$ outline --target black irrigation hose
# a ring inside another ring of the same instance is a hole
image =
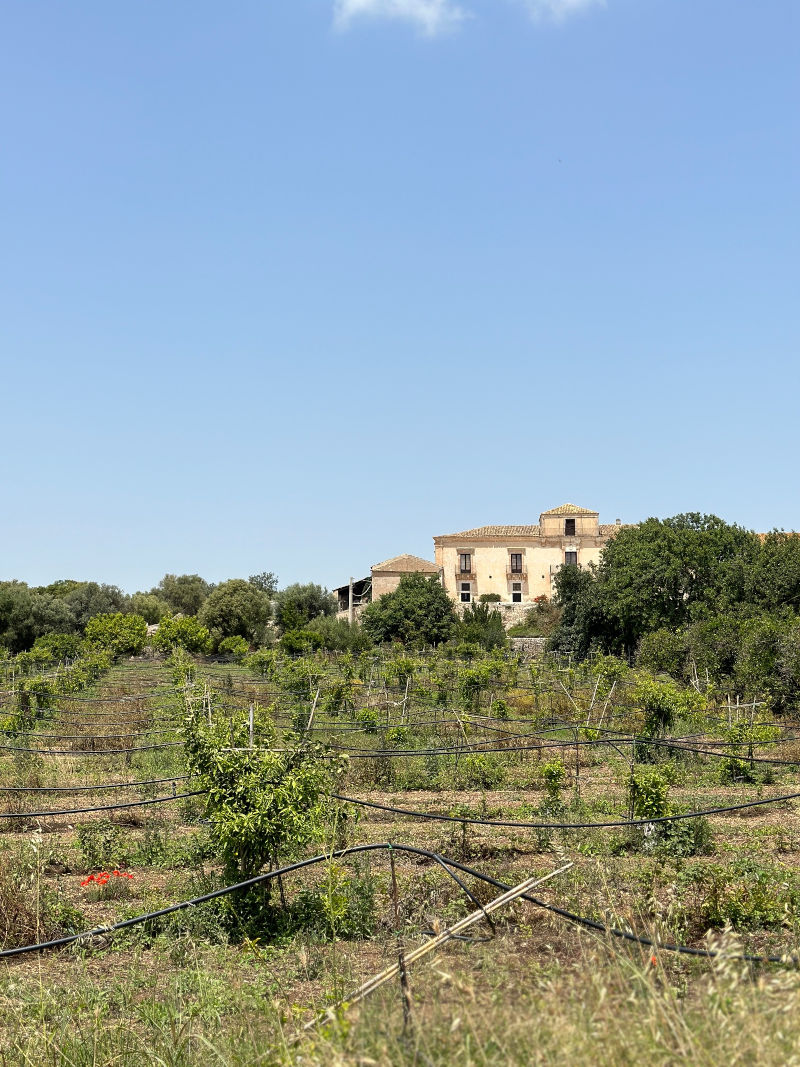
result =
[[[672,822],[741,810],[800,798],[800,792],[720,807],[649,818],[595,822],[578,822],[558,823],[496,820],[422,812],[378,803],[331,793],[331,798],[347,803],[372,808],[410,817],[438,821],[497,827],[541,829],[551,830],[560,829],[565,830],[619,828]]]
[[[352,759],[384,757],[396,758],[410,756],[451,755],[494,753],[542,752],[548,750],[614,744],[637,744],[660,747],[720,758],[732,756],[745,761],[796,767],[800,761],[744,755],[740,753],[729,753],[688,746],[679,740],[659,739],[626,735],[615,735],[611,738],[579,739],[522,746],[512,746],[486,747],[497,744],[497,739],[490,739],[469,745],[446,748],[410,749],[360,749],[347,746],[329,745],[332,749],[345,753]],[[737,747],[745,747],[747,743],[737,743]]]
[[[550,912],[581,926],[651,948],[702,958],[716,958],[722,956],[732,960],[763,963],[776,963],[797,965],[798,959],[793,956],[758,955],[749,953],[729,954],[719,950],[700,949],[674,943],[663,943],[576,914],[549,904],[525,892],[520,897]],[[510,885],[452,860],[445,859],[446,864],[505,891],[512,889]]]
[[[30,735],[42,740],[73,740],[104,739],[109,738],[116,739],[130,737],[140,737],[145,734],[151,734],[158,735],[172,733],[183,728],[182,725],[168,728],[155,730],[145,727],[141,730],[127,733],[98,733],[74,735],[56,734],[20,729],[14,731],[8,730],[0,731],[0,734],[13,735],[22,733]]]
[[[139,780],[127,783],[99,783],[95,785],[33,787],[0,785],[0,792],[47,793],[99,792],[107,790],[138,788],[145,786],[185,780],[193,776],[184,774],[153,780]]]
[[[479,871],[430,851],[414,846],[387,842],[358,845],[311,857],[191,899],[180,902],[159,910],[132,917],[116,923],[41,943],[26,945],[0,951],[0,958],[9,958],[27,953],[62,947],[97,936],[105,935],[159,918],[240,891],[318,863],[325,862],[355,854],[386,849],[421,856],[460,871],[506,891],[513,887]],[[706,958],[716,958],[723,955],[727,958],[751,962],[796,963],[796,959],[783,956],[762,956],[743,953],[734,955],[712,950],[659,942],[624,931],[550,905],[525,892],[521,898],[579,925],[649,947]]]
[[[93,807],[55,810],[48,810],[18,813],[14,812],[0,813],[0,819],[27,819],[101,812],[170,802],[194,796],[206,795],[207,790],[199,790],[148,799]]]
[[[115,749],[89,749],[59,750],[6,746],[0,746],[0,755],[4,752],[18,752],[42,755],[80,756],[99,756],[118,755],[178,747],[183,747],[183,742],[169,742],[149,746],[133,747],[127,747]]]

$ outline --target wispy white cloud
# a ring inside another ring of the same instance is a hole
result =
[[[360,18],[378,18],[402,20],[414,24],[425,36],[433,36],[454,28],[467,17],[467,12],[454,0],[334,0],[334,22],[340,28],[344,28]]]
[[[606,7],[606,0],[521,0],[535,20],[546,20],[559,22],[595,7]]]

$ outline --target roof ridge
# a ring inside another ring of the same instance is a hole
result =
[[[555,516],[567,514],[590,515],[600,514],[596,511],[578,506],[571,503],[566,503],[542,512],[542,516]]]

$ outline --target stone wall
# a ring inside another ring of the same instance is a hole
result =
[[[513,637],[509,639],[509,646],[512,652],[522,653],[523,660],[541,659],[545,652],[546,638],[538,637]]]
[[[531,609],[532,605],[529,603],[515,603],[514,602],[488,602],[487,607],[491,610],[498,610],[503,621],[503,625],[506,630],[513,626],[524,622],[526,613]],[[456,611],[460,614],[470,605],[457,601],[455,604]]]

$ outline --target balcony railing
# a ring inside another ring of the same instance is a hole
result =
[[[507,570],[507,579],[514,581],[527,581],[527,572],[523,570],[518,571],[512,570]]]
[[[474,570],[466,570],[456,569],[456,578],[465,581],[471,581],[476,579],[476,574]]]

